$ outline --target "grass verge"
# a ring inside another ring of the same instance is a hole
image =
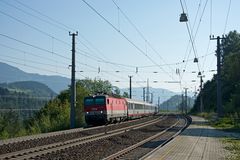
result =
[[[228,132],[231,132],[240,133],[240,122],[238,118],[237,120],[230,116],[221,118],[220,119],[218,118],[217,117],[216,113],[200,113],[196,115],[204,118],[207,119],[210,125],[215,128],[221,130]],[[230,152],[230,153],[231,154],[227,155],[227,159],[232,160],[240,160],[240,140],[239,138],[235,138],[229,137],[227,138],[225,138],[221,139],[224,144],[224,148]]]
[[[227,159],[232,160],[240,160],[240,139],[232,138],[225,138],[223,139],[222,140],[222,141],[225,145],[225,149],[229,151],[231,154],[230,153],[228,157],[227,158]]]

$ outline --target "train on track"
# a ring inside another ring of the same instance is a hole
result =
[[[118,121],[116,122],[123,121],[129,119],[133,119],[151,115],[155,114],[157,112],[157,108],[155,104],[148,103],[141,101],[125,98],[117,98],[106,95],[97,95],[93,96],[89,96],[84,98],[84,104],[85,120],[88,125],[105,124]]]

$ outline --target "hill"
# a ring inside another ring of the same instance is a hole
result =
[[[15,82],[7,84],[7,83],[0,84],[0,114],[4,116],[4,113],[13,112],[17,113],[20,119],[25,119],[31,116],[37,111],[41,109],[49,100],[56,96],[56,93],[51,90],[50,88],[43,84],[38,82],[29,81],[25,81],[23,82]]]
[[[169,99],[165,101],[161,104],[160,105],[160,109],[162,110],[177,111],[181,110],[182,108],[182,96],[180,95],[175,95],[173,96]],[[195,100],[193,98],[189,97],[187,97],[188,108],[188,112],[191,107],[192,109]]]
[[[153,93],[153,102],[154,104],[158,104],[158,97],[160,97],[160,103],[165,101],[171,97],[177,94],[177,93],[170,91],[166,89],[158,88],[151,88],[150,86],[149,91],[151,93]],[[143,100],[143,88],[139,87],[135,87],[137,88],[132,88],[132,95],[133,99]],[[128,88],[124,88],[126,89],[121,89],[122,94],[123,92],[127,92],[128,94],[129,90]],[[149,99],[151,100],[151,96]]]
[[[22,82],[4,83],[0,84],[1,89],[2,88],[5,88],[9,90],[10,91],[21,92],[32,96],[39,97],[52,97],[56,96],[56,93],[52,91],[49,87],[44,84],[38,82],[30,81],[22,81]]]
[[[1,67],[0,74],[0,83],[10,83],[20,81],[34,81],[42,83],[46,85],[50,88],[56,93],[58,93],[63,90],[67,88],[70,83],[70,79],[64,77],[58,76],[51,76],[41,75],[37,74],[27,73],[15,67],[9,65],[5,63],[0,62],[0,69]]]

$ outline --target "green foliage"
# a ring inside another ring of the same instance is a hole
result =
[[[47,97],[52,97],[56,96],[56,92],[55,94],[49,87],[44,84],[38,82],[32,81],[18,81],[20,82],[7,83],[9,84],[5,83],[0,84],[0,87],[5,88],[11,91],[22,92],[32,96]]]
[[[212,122],[212,124],[215,128],[224,129],[234,128],[234,123],[232,119],[228,117],[223,117],[225,118],[220,118],[218,121]]]
[[[240,158],[240,139],[232,138],[226,138],[222,140],[223,142],[224,144],[225,142],[225,149],[226,149],[231,153],[228,158],[228,159],[235,160],[239,160]]]
[[[55,131],[69,129],[70,127],[70,88],[64,91],[63,91],[56,97],[48,102],[35,116],[30,119],[23,122],[17,116],[17,114],[10,113],[0,118],[0,137],[1,139],[25,135],[42,133]],[[95,94],[99,92],[104,93],[113,94],[120,97],[120,92],[119,88],[113,86],[107,81],[85,79],[87,80],[81,80],[77,81],[76,86],[76,96],[75,121],[76,127],[81,127],[85,125],[84,111],[83,104],[84,97],[85,97],[91,94]],[[0,88],[0,93],[5,93],[9,94],[10,92],[9,90]],[[25,94],[26,93],[20,93]]]
[[[123,93],[122,97],[127,98],[129,98],[129,94],[127,92],[123,92]]]
[[[55,96],[55,93],[49,89],[46,85],[37,82],[27,81],[25,82],[17,82],[6,84],[7,83],[0,84],[0,108],[3,109],[12,109],[19,110],[18,114],[20,119],[25,119],[29,118],[29,116],[33,115],[33,110],[37,110],[43,107],[48,101],[48,100],[52,98],[52,96]],[[29,109],[31,110],[26,110]]]
[[[46,132],[55,131],[59,130],[68,129],[69,127],[69,123],[70,105],[68,101],[66,101],[63,103],[58,99],[56,98],[48,103],[45,107],[41,109],[39,113],[34,118],[30,120],[32,122],[29,122],[30,126],[29,128],[31,132],[36,133],[41,132],[39,133]]]
[[[21,121],[16,113],[9,111],[11,112],[2,113],[0,116],[0,139],[4,139],[14,137],[18,135],[20,135],[20,136],[25,134],[23,130],[21,128],[23,127]]]
[[[240,114],[240,59],[240,34],[235,31],[233,31],[228,34],[225,40],[222,41],[223,55],[222,57],[223,61],[221,76],[222,78],[222,101],[224,108],[225,117],[227,117],[231,116],[235,114]],[[216,76],[214,76],[214,78],[204,84],[203,89],[199,95],[201,94],[203,97],[204,111],[207,112],[216,112]],[[200,96],[198,96],[195,102],[195,104],[192,110],[191,109],[192,113],[196,113],[199,112],[200,100]],[[228,124],[227,121],[226,124]]]
[[[76,83],[79,85],[89,91],[90,94],[95,94],[99,93],[112,94],[112,88],[113,88],[110,82],[109,81],[105,81],[94,79],[95,80],[88,79],[84,79],[86,80],[80,80]]]

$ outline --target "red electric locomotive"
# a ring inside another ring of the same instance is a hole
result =
[[[117,98],[111,97],[107,95],[96,95],[98,96],[93,96],[85,97],[84,102],[85,119],[87,124],[96,124],[100,123],[101,124],[114,121],[119,121],[123,120],[127,118],[127,109],[126,100],[123,98]]]
[[[111,97],[107,95],[95,95],[97,96],[93,96],[85,97],[84,102],[85,119],[87,124],[104,124],[109,123],[115,121],[121,121],[127,119],[132,119],[150,115],[155,114],[157,110],[157,108],[155,105],[148,103],[125,98],[117,98]]]

